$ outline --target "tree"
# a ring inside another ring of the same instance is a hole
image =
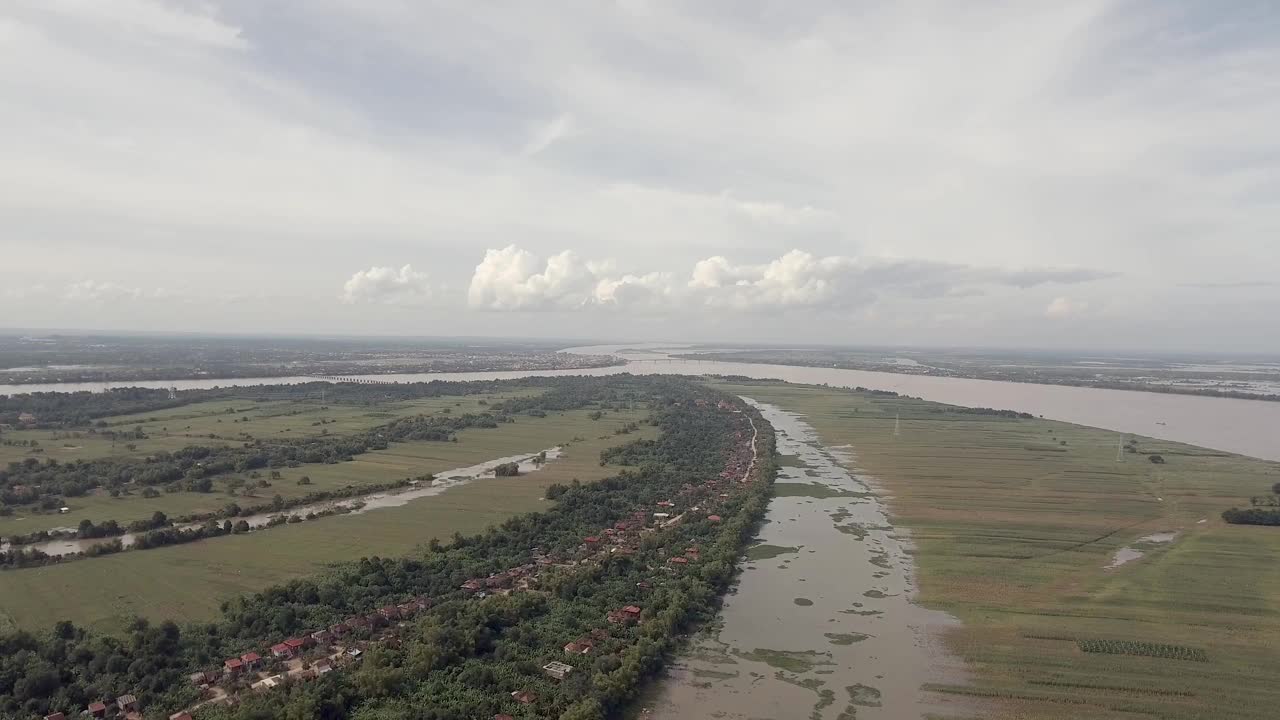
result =
[[[310,477],[304,474],[297,482],[298,485],[311,485],[312,481]]]
[[[514,462],[507,462],[496,466],[494,470],[496,477],[511,477],[518,476],[520,472],[518,463]]]

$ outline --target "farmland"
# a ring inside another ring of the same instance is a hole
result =
[[[948,631],[945,642],[972,670],[971,684],[938,684],[934,689],[983,702],[989,718],[1271,718],[1280,699],[1280,581],[1280,535],[1272,528],[1224,525],[1218,513],[1280,480],[1280,465],[1194,447],[1050,421],[985,414],[912,399],[774,383],[720,384],[720,388],[804,414],[829,448],[849,444],[856,466],[877,479],[891,496],[896,526],[908,528],[917,545],[919,601],[957,616],[964,626]],[[1117,551],[1162,530],[1179,533],[1171,544],[1142,545],[1144,556],[1108,570]],[[1120,443],[1133,439],[1135,451],[1117,455]],[[1155,453],[1165,458],[1162,465],[1147,460]]]
[[[487,395],[437,397],[367,406],[326,406],[316,402],[282,401],[217,400],[137,415],[116,416],[103,420],[107,428],[128,429],[141,428],[143,439],[116,442],[84,431],[22,430],[5,433],[4,438],[13,442],[37,441],[44,452],[34,456],[66,462],[97,457],[143,457],[160,451],[175,451],[192,444],[229,445],[253,439],[312,437],[365,431],[396,418],[414,415],[461,414],[484,410],[487,403],[538,393],[533,388],[515,392]],[[159,511],[171,516],[212,511],[232,501],[247,505],[270,500],[276,493],[287,499],[314,492],[400,480],[407,476],[449,469],[544,446],[536,444],[557,435],[543,419],[530,417],[495,430],[468,430],[460,433],[458,444],[432,442],[401,444],[384,451],[362,455],[348,463],[281,469],[282,478],[270,482],[270,487],[253,487],[251,482],[233,494],[227,484],[229,477],[220,478],[213,493],[173,492],[146,499],[139,492],[113,497],[103,491],[67,500],[69,515],[23,513],[0,518],[0,537],[77,524],[81,519],[129,521],[146,518]],[[0,446],[0,464],[31,457],[29,446]],[[297,484],[303,475],[311,479],[310,485]],[[572,429],[581,416],[563,425]]]
[[[134,615],[157,619],[193,620],[213,618],[226,598],[311,573],[326,565],[372,555],[401,556],[434,538],[446,540],[456,532],[471,535],[514,515],[547,507],[542,491],[552,482],[588,481],[616,473],[618,468],[598,464],[601,449],[655,434],[653,427],[642,425],[638,431],[615,436],[614,430],[645,417],[647,410],[609,412],[595,421],[584,411],[570,411],[541,418],[526,417],[492,430],[463,430],[457,443],[425,442],[399,443],[345,463],[286,469],[270,490],[297,487],[291,478],[308,473],[314,483],[308,490],[349,482],[373,483],[465,466],[507,455],[536,452],[555,445],[565,445],[565,454],[538,472],[512,478],[489,478],[452,488],[442,494],[359,515],[336,517],[178,546],[109,556],[35,569],[7,572],[0,580],[0,626],[45,627],[61,619],[108,632],[117,631]],[[116,508],[153,501],[132,497],[113,506],[115,517],[124,517]]]

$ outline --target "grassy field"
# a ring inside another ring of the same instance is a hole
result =
[[[42,629],[63,618],[110,633],[134,615],[185,620],[213,617],[224,599],[287,579],[307,575],[325,565],[373,555],[392,556],[407,554],[434,537],[446,539],[456,532],[472,534],[511,516],[547,507],[542,491],[552,482],[589,481],[616,473],[619,468],[599,466],[599,452],[607,447],[657,433],[653,427],[642,424],[640,432],[614,436],[615,428],[647,416],[647,411],[613,412],[591,422],[583,411],[525,419],[497,430],[473,430],[459,443],[416,443],[397,445],[363,462],[383,468],[392,477],[469,465],[501,456],[535,452],[558,444],[567,446],[564,455],[537,472],[514,478],[483,479],[451,489],[437,496],[414,500],[404,506],[277,527],[244,536],[229,536],[192,544],[77,561],[65,565],[0,573],[0,631],[7,625]]]
[[[360,405],[323,405],[317,401],[291,401],[217,400],[147,413],[103,418],[109,430],[126,431],[141,427],[146,439],[114,442],[95,433],[46,430],[13,430],[4,433],[3,439],[10,441],[37,441],[41,452],[33,453],[31,447],[13,444],[0,446],[0,464],[32,457],[57,459],[62,462],[108,456],[144,456],[161,451],[171,451],[193,444],[223,444],[251,438],[305,437],[323,434],[344,434],[366,430],[401,416],[438,413],[446,409],[455,414],[484,411],[484,405],[505,398],[538,394],[541,390],[531,388],[505,393],[431,398],[382,404],[375,407]]]
[[[104,492],[67,500],[70,514],[31,514],[0,517],[0,537],[59,527],[75,527],[83,518],[99,522],[111,519],[124,523],[150,517],[157,510],[172,516],[218,509],[233,501],[246,506],[269,501],[276,493],[287,499],[318,491],[395,481],[411,475],[450,469],[525,450],[536,437],[548,436],[547,420],[524,416],[495,430],[474,429],[460,432],[458,444],[433,442],[399,444],[385,451],[358,456],[353,462],[330,465],[319,464],[281,470],[282,478],[249,494],[231,495],[222,482],[217,482],[213,493],[164,493],[155,498],[143,498],[140,491],[114,499]],[[254,437],[319,435],[323,430],[334,436],[362,431],[387,422],[393,417],[438,413],[448,408],[454,415],[483,409],[480,401],[493,402],[515,393],[497,395],[455,396],[381,405],[376,408],[334,406],[322,411],[318,404],[280,402],[214,401],[141,416],[120,416],[107,420],[114,425],[132,428],[141,422],[148,439],[136,441],[136,451],[103,439],[54,440],[55,431],[21,431],[5,434],[7,439],[40,437],[47,456],[70,462],[67,451],[84,458],[111,454],[142,456],[162,450],[173,450],[193,444],[223,444],[240,431]],[[27,448],[0,447],[0,462],[16,459],[15,452]],[[63,443],[82,443],[77,450],[69,451],[59,446]],[[296,484],[304,474],[313,480],[307,487]],[[217,422],[225,417],[234,431],[227,431]],[[234,417],[246,421],[230,423]],[[322,417],[327,423],[316,426]]]
[[[948,611],[964,622],[945,639],[974,673],[970,685],[939,685],[936,689],[978,698],[986,718],[1108,719],[1155,718],[1276,718],[1280,710],[1280,528],[1225,525],[1218,513],[1280,482],[1280,465],[1150,438],[1137,438],[1138,453],[1117,458],[1118,443],[1133,436],[1045,420],[1011,419],[962,413],[927,401],[876,397],[827,388],[746,384],[722,387],[805,415],[829,446],[851,444],[856,466],[887,487],[897,526],[909,529],[918,546],[920,600],[927,606]],[[1171,545],[1144,545],[1146,556],[1108,571],[1115,551],[1160,530],[1180,533]],[[1198,657],[1202,660],[1152,657],[1151,653]],[[1162,454],[1166,464],[1151,464],[1149,453]]]

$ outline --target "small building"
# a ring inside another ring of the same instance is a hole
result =
[[[559,661],[553,661],[543,666],[544,672],[549,676],[558,680],[563,680],[573,671],[574,667]]]
[[[580,639],[566,644],[563,648],[566,654],[573,655],[586,655],[590,653],[594,646],[590,640]]]
[[[511,696],[520,704],[528,705],[534,703],[537,698],[534,693],[526,689],[511,692]]]
[[[59,513],[62,514],[67,514],[72,510],[68,507],[59,507]]]
[[[271,647],[271,652],[274,658],[287,658],[292,657],[292,651],[288,645],[284,643],[277,643]]]
[[[672,501],[660,501],[655,504],[659,507],[671,508],[675,505]]]
[[[407,602],[397,606],[402,618],[407,619],[412,617],[417,613],[420,608],[417,602]]]
[[[388,620],[398,620],[401,618],[401,614],[397,606],[391,605],[379,609],[378,613]]]
[[[332,671],[333,669],[331,661],[327,658],[318,660],[312,664],[312,668],[317,676],[326,674]]]
[[[679,556],[676,556],[669,558],[668,563],[674,565],[688,565],[688,559],[684,557]]]
[[[133,694],[126,694],[117,698],[116,705],[121,712],[132,712],[138,710],[138,700]]]
[[[658,512],[653,513],[653,518],[660,520],[664,520],[671,517],[669,513]]]
[[[346,651],[346,654],[353,659],[359,659],[363,655],[363,651],[358,648],[351,648]]]
[[[714,514],[708,516],[707,519],[710,522],[715,523],[719,523],[723,519],[718,515]]]
[[[460,589],[470,592],[476,592],[484,588],[484,582],[478,579],[471,579],[464,582],[460,587]]]
[[[643,580],[636,583],[636,587],[640,589],[647,590],[652,588],[652,583]]]
[[[309,644],[308,639],[300,638],[289,638],[282,643],[289,648],[290,657],[295,657],[301,653]]]
[[[326,630],[316,631],[309,636],[317,645],[326,646],[330,644],[333,640],[333,634]]]
[[[61,712],[56,712],[44,716],[44,720],[65,720],[65,715]]]
[[[244,662],[239,658],[230,658],[224,661],[224,669],[229,676],[233,676],[239,674],[244,668]]]
[[[639,619],[642,611],[640,607],[632,605],[623,607],[622,612],[625,617],[630,620],[635,621]]]
[[[597,536],[588,536],[583,539],[584,543],[588,545],[595,545],[600,542],[600,538]]]
[[[189,680],[191,684],[197,687],[210,684],[217,680],[217,674],[213,671],[200,671],[189,675]]]
[[[240,656],[240,659],[243,664],[245,670],[255,670],[260,663],[262,659],[259,653],[251,651]]]
[[[88,704],[87,711],[90,715],[97,718],[101,718],[105,717],[107,709],[106,703],[99,701],[95,701]]]

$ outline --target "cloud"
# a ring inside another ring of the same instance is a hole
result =
[[[1050,302],[1045,311],[1046,316],[1052,318],[1066,318],[1079,315],[1086,311],[1088,307],[1087,302],[1073,300],[1066,297],[1057,297]]]
[[[398,269],[391,267],[374,267],[354,273],[345,283],[339,299],[346,304],[377,303],[392,305],[407,305],[424,303],[432,297],[432,291],[426,274],[414,271],[411,265],[406,264]]]
[[[619,272],[615,260],[584,260],[572,251],[564,251],[543,262],[532,253],[514,245],[488,250],[472,276],[467,300],[473,308],[502,311],[575,310],[606,307],[671,311],[698,307],[751,312],[808,309],[838,310],[867,305],[886,296],[936,297],[980,294],[983,285],[1003,285],[1021,289],[1049,283],[1081,283],[1108,275],[1086,270],[1002,270],[927,262],[835,256],[820,257],[798,249],[762,264],[736,264],[721,255],[696,261],[688,272],[675,267],[646,272]],[[681,275],[689,278],[681,284],[674,280]]]
[[[538,128],[523,148],[521,154],[525,156],[532,156],[542,152],[555,143],[573,134],[575,130],[574,117],[570,114],[566,113],[558,116],[550,122]]]
[[[111,302],[143,299],[149,297],[157,298],[165,295],[164,291],[160,290],[147,291],[140,288],[123,286],[115,283],[93,280],[84,280],[67,285],[62,294],[63,299],[70,302]]]

